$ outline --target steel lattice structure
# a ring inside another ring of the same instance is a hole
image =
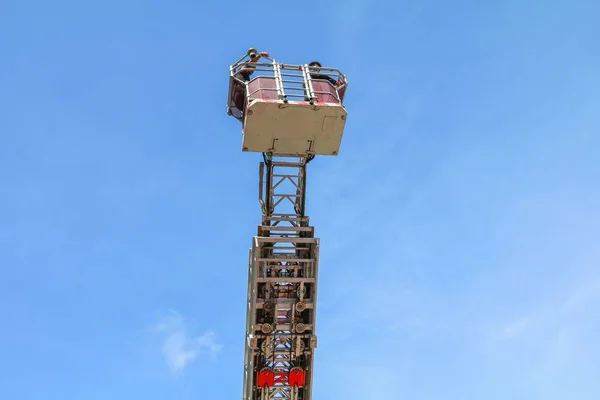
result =
[[[306,214],[306,198],[307,164],[317,155],[338,155],[347,112],[342,104],[347,83],[346,78],[339,70],[330,68],[313,68],[306,65],[279,64],[265,54],[270,63],[257,63],[256,50],[250,49],[247,55],[251,62],[240,60],[230,67],[230,85],[227,112],[243,123],[243,151],[262,152],[264,161],[260,163],[259,200],[262,212],[262,220],[249,252],[247,311],[245,346],[243,400],[270,400],[275,399],[312,400],[314,356],[317,345],[316,328],[317,294],[319,259],[319,242]],[[244,71],[260,72],[267,73],[252,79]],[[327,72],[336,76],[337,80],[324,77]]]
[[[265,162],[260,164],[260,200],[263,216],[257,235],[253,240],[249,263],[246,333],[247,343],[244,384],[244,399],[287,399],[310,400],[311,394],[309,390],[312,382],[313,357],[317,342],[315,334],[319,240],[314,237],[314,228],[309,225],[309,219],[305,214],[305,198],[307,158],[276,160],[265,154]]]

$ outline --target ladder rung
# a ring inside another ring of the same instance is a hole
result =
[[[317,261],[315,259],[303,258],[278,257],[270,257],[268,258],[256,258],[255,260],[258,262],[289,262],[308,263],[313,263]]]
[[[315,229],[312,227],[297,227],[277,226],[271,226],[261,225],[260,227],[259,225],[259,230],[280,231],[303,231],[305,232],[312,231]]]
[[[314,244],[318,243],[319,238],[289,238],[291,239],[281,238],[260,237],[256,237],[256,240],[260,243],[278,242],[293,243],[314,243]]]
[[[258,277],[260,278],[256,278],[256,282],[265,283],[265,282],[274,283],[299,283],[303,282],[308,283],[313,283],[315,282],[315,278],[302,277],[303,278],[283,277],[279,277],[271,278],[273,277],[266,278],[262,278]]]

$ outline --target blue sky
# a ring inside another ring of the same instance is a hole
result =
[[[325,1],[308,16],[306,3],[267,2],[119,1],[7,1],[0,6],[0,321],[0,399],[6,400],[231,399],[241,398],[248,247],[261,217],[256,198],[259,155],[240,153],[240,124],[225,113],[229,65],[251,46],[268,51],[281,62],[300,63],[318,59],[349,74],[348,123],[340,156],[315,160],[310,164],[308,210],[322,243],[314,398],[453,400],[583,400],[600,398],[600,212],[600,93],[599,2],[590,1],[453,1]]]

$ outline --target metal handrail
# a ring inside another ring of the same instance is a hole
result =
[[[275,75],[275,80],[276,86],[278,93],[278,98],[283,101],[287,103],[287,96],[284,91],[284,89],[283,82],[279,65],[275,63],[273,63],[273,67]]]
[[[285,102],[290,98],[297,98],[307,100],[313,105],[318,95],[332,95],[335,91],[335,96],[340,103],[343,103],[340,91],[346,87],[348,83],[346,76],[338,68],[309,66],[307,64],[299,65],[278,63],[275,59],[268,57],[262,57],[269,60],[269,62],[256,62],[244,61],[245,56],[229,67],[232,79],[245,86],[247,98],[252,98],[258,91],[276,91],[279,99]],[[260,77],[271,77],[275,79],[275,88],[259,88],[249,93],[248,90],[248,83],[259,76],[256,76],[248,81],[242,80],[234,76],[245,67],[251,67],[254,73],[262,73]],[[336,90],[332,91],[314,90],[313,81],[324,81],[326,80],[312,78],[315,73],[333,78],[340,82],[340,85],[332,85]],[[293,87],[294,83],[299,87]]]
[[[302,71],[304,83],[304,86],[307,90],[306,97],[312,106],[312,103],[313,105],[316,98],[314,94],[314,89],[312,85],[312,80],[306,68],[306,64],[302,66]]]

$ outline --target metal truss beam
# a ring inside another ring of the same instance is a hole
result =
[[[306,183],[307,164],[311,158],[273,157],[264,153],[264,161],[260,166],[259,200],[262,212],[262,222],[253,240],[249,255],[248,288],[244,379],[243,400],[269,400],[274,399],[311,400],[314,352],[317,345],[315,330],[316,321],[319,239],[314,237],[314,229],[305,213]]]

